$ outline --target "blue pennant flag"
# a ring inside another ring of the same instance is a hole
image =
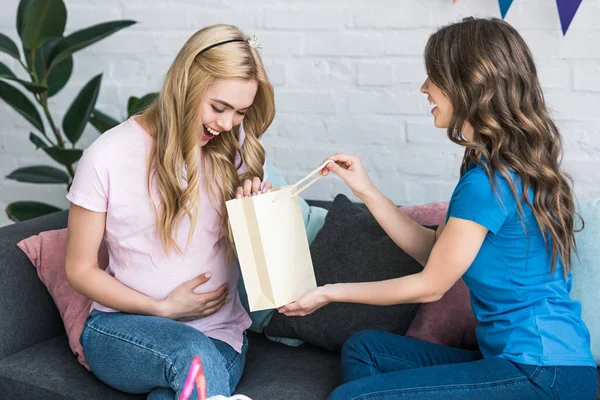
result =
[[[583,0],[556,0],[562,28],[563,35],[565,35],[579,7],[582,1]]]
[[[514,0],[499,0],[499,4],[502,17],[502,19],[504,19],[513,1]],[[570,0],[566,0],[568,1]]]

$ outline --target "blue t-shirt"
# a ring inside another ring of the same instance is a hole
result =
[[[525,233],[518,212],[517,203],[506,180],[497,172],[495,182],[496,195],[483,168],[471,163],[468,170],[460,179],[451,198],[447,218],[453,217],[476,222],[489,230],[477,256],[463,277],[471,292],[471,301],[474,314],[479,322],[476,332],[481,352],[484,357],[499,357],[523,364],[546,366],[570,365],[575,366],[596,366],[591,353],[589,332],[581,317],[581,304],[569,298],[572,276],[565,280],[560,259],[557,263],[555,273],[550,275],[551,257],[531,208],[524,204],[524,222],[529,238]],[[520,197],[522,186],[516,185]],[[513,182],[517,183],[516,175],[512,174]],[[530,189],[529,196],[533,200],[533,193]]]

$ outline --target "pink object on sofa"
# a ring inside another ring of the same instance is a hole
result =
[[[474,350],[478,348],[475,330],[478,323],[472,311],[470,300],[470,292],[463,280],[461,278],[438,302],[422,304],[419,309],[405,336],[433,343],[459,348]]]
[[[79,363],[88,368],[79,339],[91,305],[91,300],[76,292],[68,283],[64,269],[67,235],[67,229],[62,229],[43,232],[37,235],[25,239],[18,243],[18,247],[23,250],[37,270],[38,275],[50,293],[58,309],[64,324],[72,352],[77,356]],[[103,241],[99,251],[99,265],[104,269],[108,264],[108,255],[106,247]]]
[[[475,329],[478,323],[472,311],[470,300],[470,291],[461,278],[439,301],[421,305],[414,320],[405,335],[411,337],[425,341],[453,347],[468,349],[478,349]],[[422,225],[439,225],[447,212],[448,202],[438,202],[424,205],[406,206],[399,208],[410,218]]]
[[[422,225],[439,225],[446,215],[449,203],[447,202],[436,202],[423,205],[405,206],[400,207],[401,212],[402,211],[413,220]]]

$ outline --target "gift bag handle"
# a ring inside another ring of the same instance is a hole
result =
[[[311,172],[306,176],[291,186],[292,190],[292,198],[298,195],[324,176],[319,175],[303,186],[299,188],[299,186],[305,182],[309,179],[314,175],[318,173],[330,163],[335,161],[331,160],[328,160],[322,164],[316,169]],[[274,196],[273,202],[275,202],[278,196]]]
[[[298,189],[298,187],[312,176],[318,173],[323,169],[330,163],[334,160],[327,160],[323,164],[292,186],[292,188],[297,189],[292,196],[296,196],[305,190],[324,176],[319,175],[311,181],[302,187]]]

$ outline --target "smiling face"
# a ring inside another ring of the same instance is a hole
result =
[[[203,146],[223,132],[229,131],[235,126],[239,125],[243,121],[245,114],[253,102],[258,88],[258,84],[256,80],[228,79],[217,79],[208,89],[205,93],[200,103],[199,116],[201,124],[199,128],[200,140],[200,145]]]
[[[427,95],[429,102],[432,107],[431,112],[434,117],[434,125],[439,128],[448,128],[453,114],[453,107],[450,101],[442,91],[442,90],[433,83],[429,77],[428,77],[421,88],[421,92]]]

